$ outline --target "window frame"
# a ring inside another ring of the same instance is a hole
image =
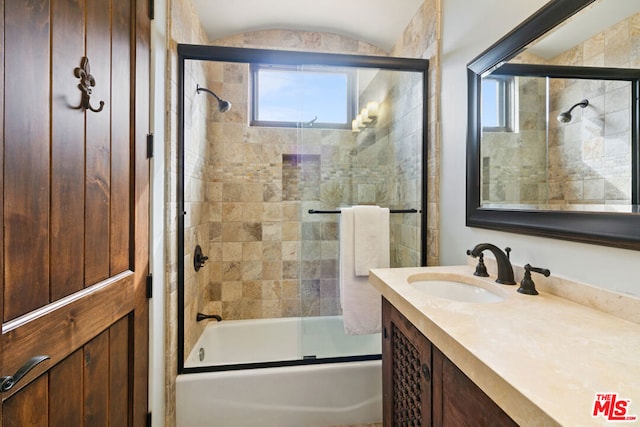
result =
[[[515,110],[516,106],[515,99],[515,77],[511,76],[495,74],[491,74],[482,78],[482,80],[493,80],[499,82],[498,91],[498,95],[496,101],[498,104],[498,126],[482,126],[482,132],[514,132],[515,126],[515,121],[514,119],[516,115]],[[481,112],[481,124],[484,118]],[[482,91],[481,94],[481,105],[483,104],[482,99]]]
[[[305,65],[303,69],[296,65],[252,63],[250,66],[250,96],[249,100],[250,106],[250,126],[271,127],[300,128],[337,129],[351,129],[352,120],[356,117],[358,101],[357,98],[357,84],[356,73],[353,68],[333,66],[321,66]],[[346,75],[347,79],[346,95],[347,99],[346,123],[341,123],[309,121],[311,122],[288,121],[258,120],[259,106],[258,98],[259,96],[259,72],[264,69],[284,71],[335,73]]]

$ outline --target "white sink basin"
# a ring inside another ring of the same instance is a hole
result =
[[[504,301],[503,297],[481,287],[468,284],[456,281],[446,280],[420,280],[410,281],[410,285],[419,290],[431,296],[462,302],[475,303],[487,303]]]

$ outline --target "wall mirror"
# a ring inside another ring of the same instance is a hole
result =
[[[485,228],[635,249],[640,249],[639,121],[640,67],[640,1],[621,2],[614,0],[558,0],[549,3],[468,64],[467,206],[466,217],[468,226]]]

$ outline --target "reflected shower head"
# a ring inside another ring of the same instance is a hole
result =
[[[577,103],[571,107],[568,111],[560,113],[557,117],[557,120],[562,123],[569,123],[572,119],[571,111],[576,107],[579,106],[582,108],[586,108],[589,104],[589,100],[585,99]]]
[[[223,113],[229,111],[231,108],[231,103],[222,99],[212,91],[206,88],[200,87],[198,84],[196,89],[197,93],[200,93],[200,91],[204,91],[210,94],[216,98],[218,102],[218,110]]]

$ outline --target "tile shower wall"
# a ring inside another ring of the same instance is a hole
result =
[[[320,304],[320,254],[309,240],[316,237],[317,230],[302,223],[301,198],[314,199],[313,191],[319,187],[307,178],[318,176],[322,132],[309,135],[303,151],[298,141],[299,131],[294,129],[247,127],[248,65],[220,64],[216,73],[210,76],[209,83],[220,96],[233,100],[234,108],[224,115],[214,110],[209,116],[209,132],[208,143],[212,150],[206,166],[208,184],[207,197],[210,223],[219,232],[211,235],[207,243],[210,255],[208,298],[210,308],[221,314],[226,319],[242,319],[335,314],[335,304]],[[326,279],[336,278],[325,272]]]
[[[557,205],[573,204],[628,205],[631,200],[631,184],[630,115],[630,89],[628,83],[622,82],[569,79],[553,79],[550,83],[548,152],[540,152],[540,161],[545,164],[547,173],[538,190],[539,202]],[[627,18],[553,58],[548,60],[526,53],[512,61],[521,63],[630,68],[638,68],[640,64],[640,52],[634,47],[640,34],[640,13]],[[573,112],[573,120],[569,123],[559,123],[556,119],[557,115],[583,99],[588,99],[590,104],[586,109],[576,108]],[[502,188],[507,184],[497,181],[492,168],[490,179],[492,188]],[[491,192],[492,201],[496,198],[506,195]],[[503,199],[509,203],[509,197]]]
[[[551,93],[558,94],[551,99],[551,117],[555,118],[558,113],[585,98],[591,103],[586,109],[575,108],[573,121],[566,125],[550,119],[549,188],[550,203],[561,204],[577,204],[628,205],[631,201],[631,151],[629,142],[631,135],[630,117],[631,91],[628,82],[599,82],[563,79],[557,79],[553,84]],[[623,20],[554,58],[549,62],[553,64],[567,64],[577,66],[601,66],[625,68],[638,68],[640,64],[640,52],[637,48],[640,31],[640,12]],[[576,175],[576,169],[584,172]]]
[[[516,82],[518,105],[518,132],[482,132],[482,196],[482,203],[536,204],[547,199],[547,173],[546,165],[547,135],[546,87],[544,79],[520,77]]]
[[[231,111],[222,114],[214,108],[207,108],[207,157],[204,165],[205,205],[202,209],[208,217],[206,241],[200,241],[210,258],[204,271],[209,280],[205,290],[199,289],[197,294],[206,301],[207,310],[222,314],[223,319],[243,319],[300,316],[319,316],[340,314],[337,277],[338,247],[337,215],[308,215],[308,209],[333,209],[354,204],[377,204],[383,206],[420,209],[421,145],[421,79],[395,78],[384,72],[372,82],[378,94],[383,89],[381,113],[375,127],[358,134],[342,130],[247,127],[249,66],[245,64],[214,63],[208,67],[207,86],[234,105]],[[392,257],[394,266],[413,266],[419,264],[419,215],[393,215],[392,236]]]
[[[185,116],[184,133],[185,137],[184,162],[184,209],[185,213],[184,220],[184,327],[186,348],[191,349],[206,326],[206,322],[196,322],[197,312],[209,313],[213,312],[209,304],[209,276],[212,269],[207,263],[196,273],[194,266],[194,254],[196,245],[201,245],[204,255],[209,255],[210,247],[206,244],[216,233],[215,225],[210,223],[210,205],[208,201],[208,190],[207,163],[210,156],[207,135],[208,118],[211,101],[208,94],[196,91],[197,85],[206,86],[207,76],[215,65],[210,63],[192,61],[185,63]]]
[[[356,168],[362,168],[362,179],[357,180],[355,191],[358,204],[376,204],[394,209],[412,209],[422,210],[422,171],[425,166],[422,143],[423,132],[422,119],[424,113],[422,96],[423,92],[422,76],[414,73],[379,71],[375,77],[360,96],[362,100],[383,99],[375,126],[366,129],[357,135],[357,146],[354,153]],[[391,267],[420,266],[421,225],[419,214],[391,214],[390,219]],[[356,170],[356,176],[361,172]]]
[[[631,86],[629,82],[601,81],[584,81],[565,79],[556,79],[552,81],[554,97],[550,99],[552,115],[550,120],[548,177],[549,203],[563,205],[568,204],[629,205],[631,201],[632,163],[631,142]],[[584,109],[578,107],[572,111],[573,119],[570,123],[559,123],[553,114],[567,109],[582,99],[589,99],[589,106]]]

